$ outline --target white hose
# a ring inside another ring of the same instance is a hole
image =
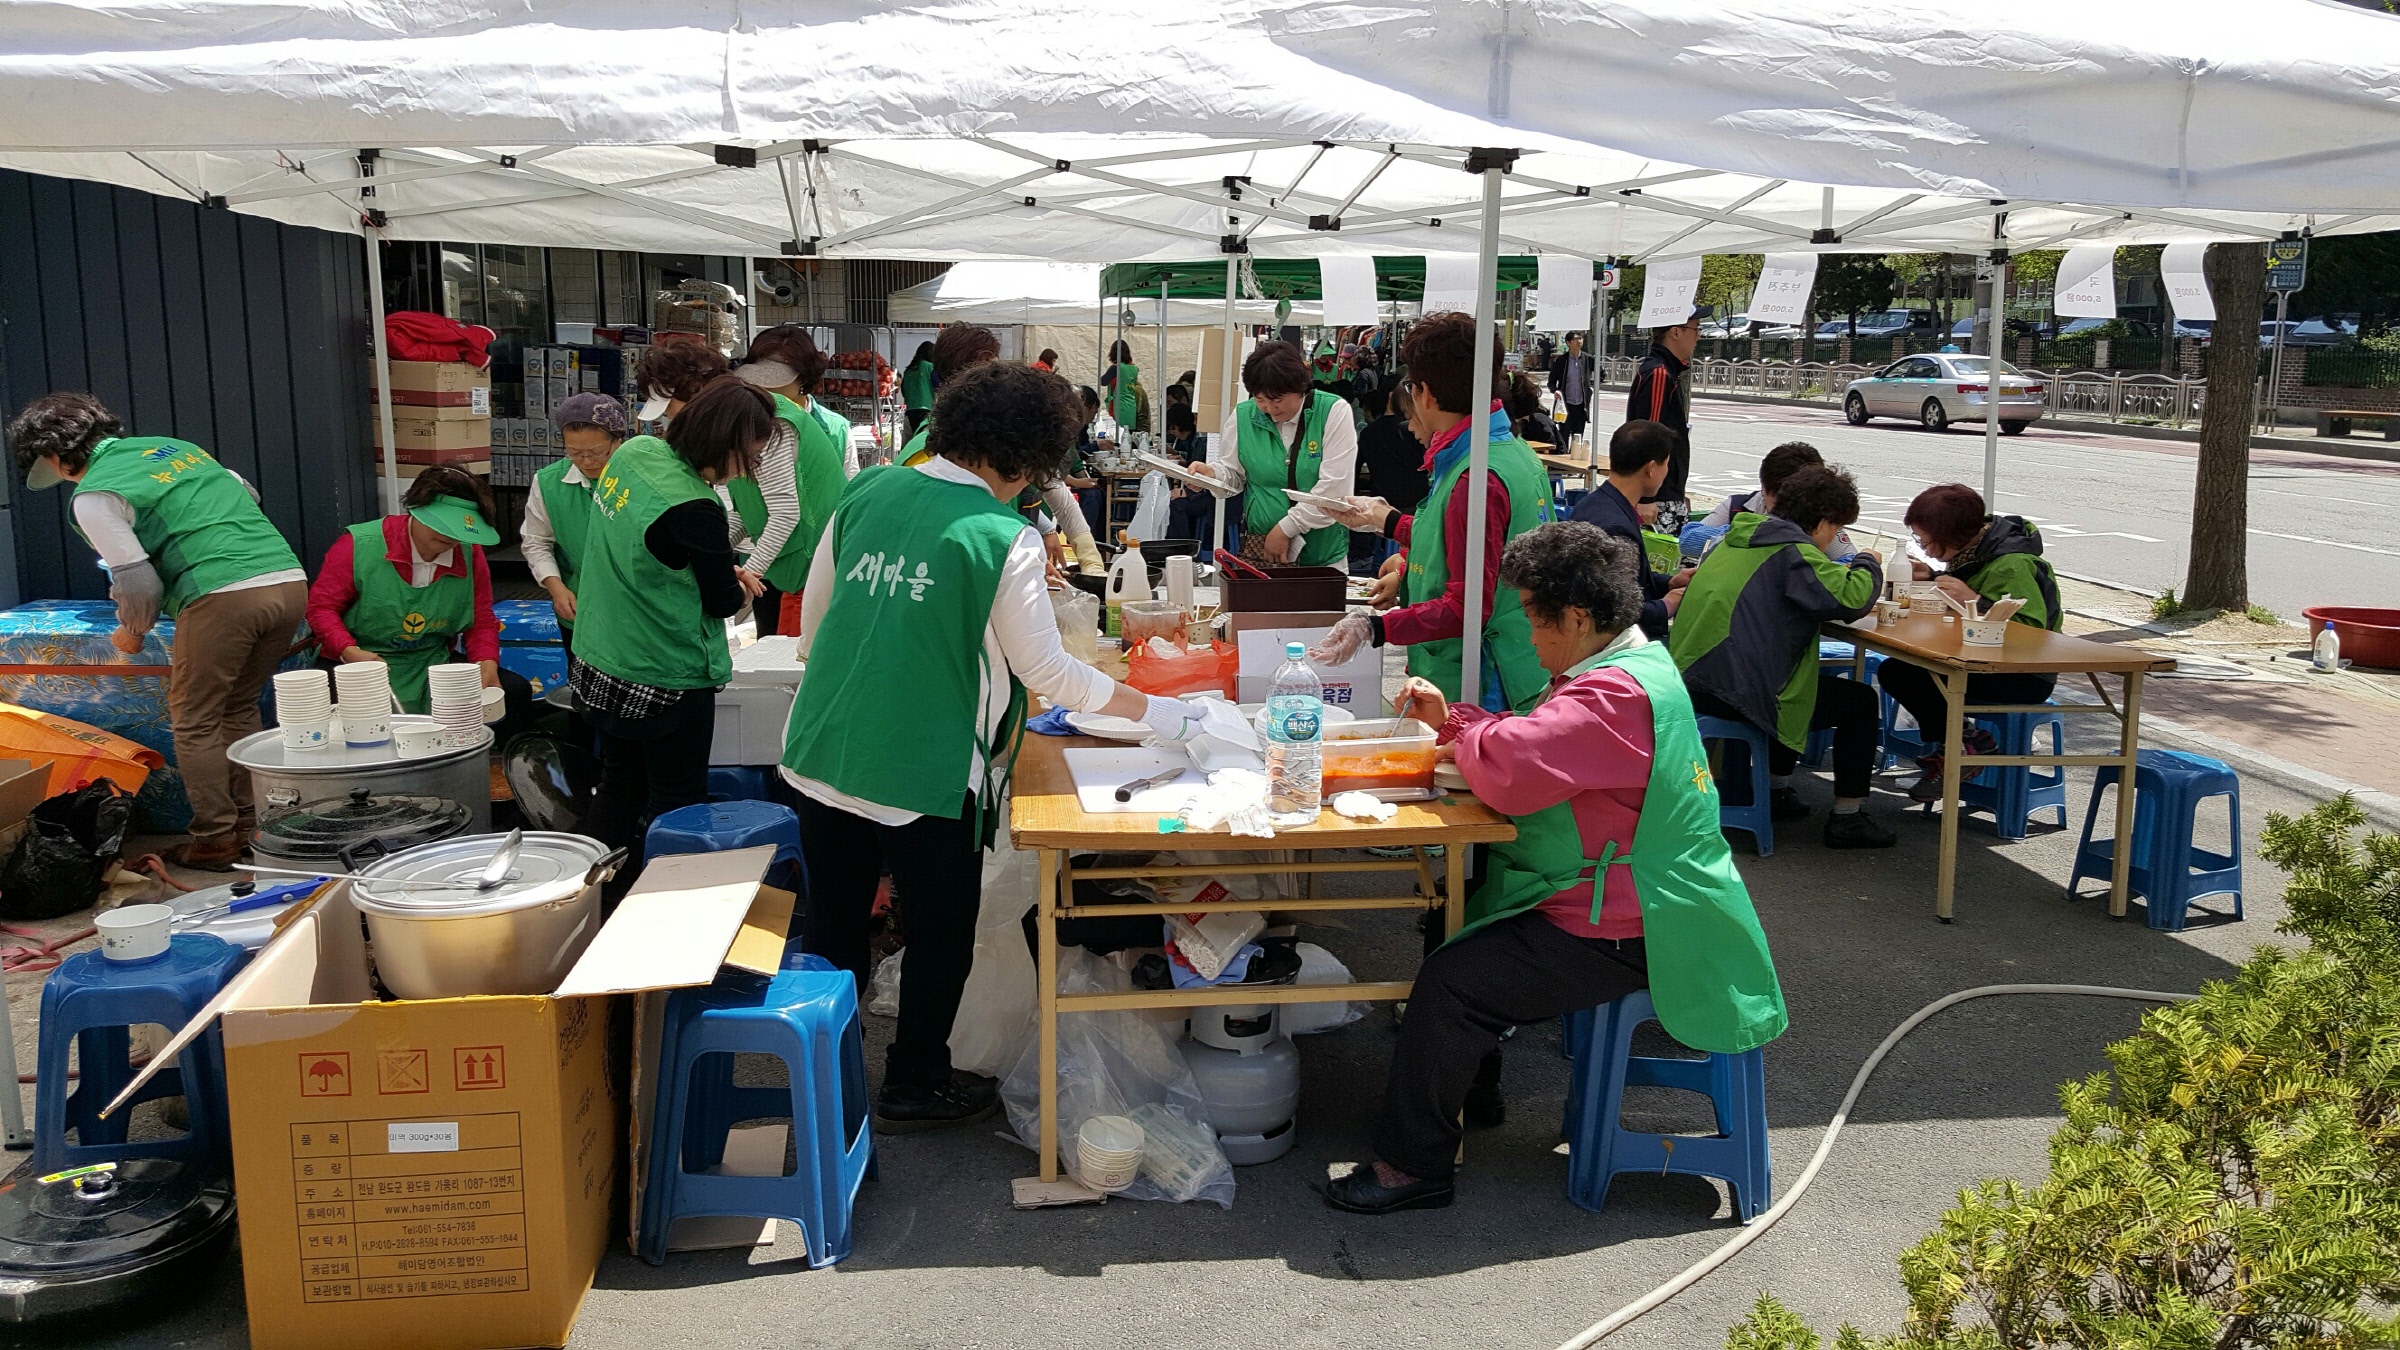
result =
[[[2197,995],[2078,984],[1997,984],[1957,991],[1922,1007],[1896,1027],[1863,1062],[1811,1159],[1790,1189],[1775,1204],[1714,1251],[1646,1295],[1564,1342],[1558,1350],[1585,1350],[1661,1306],[1721,1266],[1780,1221],[1805,1192],[1830,1153],[1864,1087],[1883,1059],[1905,1036],[1934,1015],[1960,1003],[1985,996],[2017,994],[2098,996],[2167,1003],[2193,1000]]]

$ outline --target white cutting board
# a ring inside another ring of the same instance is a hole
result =
[[[1189,802],[1206,781],[1182,750],[1162,750],[1128,746],[1105,748],[1066,748],[1063,753],[1082,810],[1088,813],[1124,813],[1172,815]],[[1120,803],[1113,798],[1116,787],[1178,767],[1186,769],[1183,778],[1136,793],[1130,801]]]

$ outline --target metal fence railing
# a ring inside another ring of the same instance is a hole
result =
[[[2116,423],[2184,428],[2198,426],[2205,380],[2144,372],[2077,370],[2054,372],[2027,368],[2025,374],[2044,385],[2045,414]],[[1798,400],[1839,407],[1850,382],[1872,374],[1880,365],[1700,359],[1691,363],[1689,380],[1691,390]],[[1611,356],[1600,363],[1603,385],[1628,388],[1638,362],[1628,358]],[[2264,412],[2263,380],[2259,400]]]
[[[2307,348],[2303,384],[2310,386],[2389,389],[2400,388],[2400,354],[2363,347],[2330,347]]]

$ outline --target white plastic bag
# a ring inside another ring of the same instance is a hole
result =
[[[878,963],[873,975],[871,993],[867,1008],[869,1014],[892,1019],[898,1015],[898,1003],[901,975],[902,953],[895,952]]]
[[[1170,489],[1169,481],[1163,472],[1154,470],[1144,475],[1140,483],[1136,510],[1126,530],[1128,537],[1135,541],[1153,541],[1168,538]]]
[[[1033,1040],[1037,1010],[1037,973],[1024,939],[1021,918],[1037,902],[1038,862],[1034,852],[1011,849],[1003,836],[985,856],[973,964],[948,1041],[954,1069],[996,1077],[1010,1070]],[[999,808],[1005,820],[1006,797]]]
[[[1060,1158],[1071,1173],[1079,1167],[1075,1141],[1084,1122],[1096,1115],[1129,1115],[1173,1146],[1163,1150],[1156,1166],[1146,1151],[1141,1175],[1121,1196],[1132,1199],[1176,1201],[1207,1200],[1230,1209],[1236,1190],[1235,1176],[1207,1122],[1205,1104],[1175,1038],[1181,1023],[1158,1024],[1133,1011],[1075,1012],[1059,1017],[1057,1098]],[[1016,1136],[1032,1145],[1039,1139],[1040,1058],[1038,1042],[1028,1045],[1002,1085],[1001,1094]],[[1060,952],[1060,992],[1068,994],[1127,991],[1131,981],[1117,966],[1074,947]]]
[[[1368,1005],[1356,1001],[1337,1003],[1295,1003],[1284,1006],[1281,1029],[1288,1035],[1314,1034],[1333,1030],[1365,1017]],[[1322,985],[1348,983],[1353,978],[1347,966],[1323,947],[1302,941],[1295,946],[1302,963],[1295,983],[1302,985]]]

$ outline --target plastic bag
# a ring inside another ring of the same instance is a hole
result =
[[[1129,541],[1161,540],[1168,537],[1171,490],[1167,476],[1162,472],[1154,470],[1144,475],[1140,484],[1135,513],[1124,531]]]
[[[948,1040],[953,1068],[996,1077],[1013,1067],[1034,1039],[1038,975],[1022,934],[1021,918],[1037,901],[1038,865],[1036,853],[1006,847],[1005,840],[985,854],[973,963]],[[1007,808],[1005,796],[1001,808],[1004,818]]]
[[[867,1012],[877,1017],[897,1018],[902,959],[902,953],[894,952],[879,962],[874,972]]]
[[[1096,1115],[1129,1115],[1160,1139],[1157,1166],[1146,1143],[1141,1175],[1120,1196],[1132,1199],[1174,1201],[1207,1200],[1230,1209],[1237,1188],[1232,1167],[1218,1146],[1194,1078],[1173,1035],[1178,1023],[1160,1025],[1131,1010],[1069,1013],[1058,1018],[1058,1091],[1059,1155],[1070,1173],[1079,1169],[1075,1141],[1084,1122]],[[1016,1136],[1032,1145],[1039,1139],[1040,1058],[1038,1041],[1027,1046],[1000,1088]],[[1130,988],[1130,979],[1113,964],[1076,948],[1060,953],[1060,991],[1066,994],[1124,992]]]
[[[0,918],[16,920],[50,919],[91,906],[99,896],[106,871],[117,862],[131,819],[132,799],[111,782],[104,779],[44,801],[30,813],[28,828],[0,870]]]
[[[1239,670],[1239,650],[1231,644],[1213,641],[1206,647],[1188,647],[1175,656],[1160,657],[1148,644],[1139,644],[1127,651],[1128,685],[1147,694],[1164,695],[1207,693],[1231,699]]]
[[[1367,1004],[1353,1001],[1340,1003],[1298,1003],[1285,1005],[1280,1028],[1288,1035],[1302,1035],[1326,1032],[1359,1020],[1366,1015]],[[1301,985],[1347,984],[1353,978],[1347,966],[1323,947],[1302,941],[1295,946],[1302,963],[1296,982]]]

